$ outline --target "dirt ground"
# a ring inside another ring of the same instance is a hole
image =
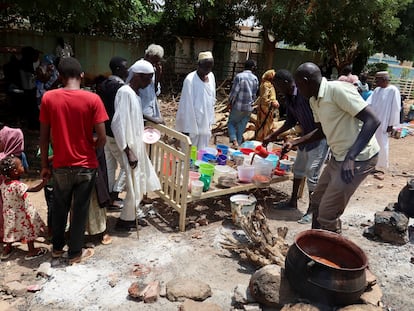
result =
[[[237,284],[247,285],[256,267],[244,262],[219,246],[224,234],[242,233],[232,223],[229,196],[195,202],[190,205],[188,215],[188,229],[182,233],[177,230],[178,214],[155,197],[154,212],[149,218],[150,225],[139,231],[139,240],[136,232],[124,233],[116,232],[113,227],[120,212],[108,212],[108,230],[114,241],[111,245],[101,245],[98,238],[88,238],[89,242],[95,245],[95,255],[84,263],[68,266],[52,259],[50,253],[41,258],[30,261],[23,260],[26,244],[15,244],[18,249],[9,260],[0,262],[0,310],[100,310],[152,310],[161,311],[178,310],[179,302],[171,302],[164,297],[152,304],[146,304],[128,298],[128,287],[135,281],[146,283],[153,280],[159,280],[163,286],[170,280],[180,277],[197,279],[209,284],[213,294],[207,301],[218,304],[224,310],[231,310],[233,291]],[[414,266],[410,261],[414,256],[414,236],[410,236],[410,242],[401,246],[370,240],[362,236],[364,228],[373,224],[375,212],[383,210],[389,203],[396,202],[400,191],[410,178],[414,178],[414,163],[412,153],[414,149],[414,136],[401,139],[390,139],[391,165],[382,182],[369,175],[352,198],[343,216],[343,235],[361,247],[368,256],[370,269],[376,275],[383,294],[384,310],[407,311],[413,310],[414,300]],[[258,197],[258,203],[264,206],[270,227],[275,233],[277,227],[285,226],[289,228],[287,243],[292,244],[296,235],[311,226],[298,224],[297,220],[306,209],[308,201],[305,194],[299,201],[300,212],[275,210],[272,203],[286,199],[291,192],[291,181],[286,181],[272,186],[272,190],[257,190],[253,193]],[[34,293],[24,291],[16,297],[6,292],[4,285],[15,280],[24,286],[40,284],[42,279],[36,278],[36,270],[42,262],[50,262],[52,266],[52,276],[41,284],[41,289]],[[42,192],[28,194],[46,221],[46,206]],[[206,227],[192,225],[205,214],[209,223]],[[51,245],[40,239],[37,245],[51,249]],[[26,179],[26,183],[34,183],[34,179]],[[226,138],[221,138],[221,142],[226,142]]]

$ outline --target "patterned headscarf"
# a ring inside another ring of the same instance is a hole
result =
[[[23,133],[21,129],[4,126],[0,131],[0,143],[3,147],[3,149],[0,153],[0,160],[12,154],[16,156],[20,156],[24,149],[24,142]]]

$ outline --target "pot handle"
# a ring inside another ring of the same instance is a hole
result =
[[[312,260],[308,262],[306,266],[307,266],[308,271],[312,270],[312,269],[316,263],[316,262]]]

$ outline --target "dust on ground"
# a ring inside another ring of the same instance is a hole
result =
[[[27,245],[17,244],[18,249],[9,260],[0,263],[0,285],[16,279],[26,286],[38,282],[35,271],[42,262],[50,262],[54,267],[52,277],[43,284],[40,291],[33,293],[26,292],[17,298],[1,291],[0,307],[11,306],[18,310],[149,310],[163,311],[176,310],[181,303],[170,301],[162,297],[152,304],[146,304],[128,298],[128,287],[134,282],[146,283],[158,279],[162,285],[175,278],[186,277],[203,281],[211,286],[213,295],[207,301],[215,303],[225,310],[231,309],[233,291],[237,284],[247,284],[256,268],[221,248],[220,243],[226,233],[242,233],[232,224],[229,195],[191,203],[188,209],[188,230],[182,233],[178,231],[178,214],[156,197],[154,208],[156,212],[149,219],[150,225],[139,231],[139,240],[136,232],[124,233],[116,232],[113,227],[120,212],[108,212],[108,230],[114,241],[111,245],[101,245],[97,237],[89,237],[87,242],[95,244],[95,255],[85,263],[68,266],[52,260],[50,253],[31,262],[23,259]],[[396,202],[399,193],[410,177],[414,179],[414,163],[412,155],[414,151],[414,136],[401,139],[390,139],[390,168],[382,181],[369,176],[354,194],[343,216],[343,235],[361,247],[368,256],[370,269],[376,275],[383,294],[383,302],[387,310],[411,311],[414,304],[414,268],[410,260],[414,255],[414,236],[407,245],[399,246],[367,239],[362,234],[364,228],[373,224],[375,212],[381,211],[390,203]],[[311,225],[301,225],[296,222],[306,210],[308,201],[305,194],[299,201],[300,212],[274,210],[273,203],[287,198],[291,190],[291,181],[286,181],[272,186],[272,190],[257,190],[253,193],[259,198],[258,203],[264,206],[270,228],[275,232],[277,227],[285,226],[289,228],[287,243],[292,244],[296,235],[303,230],[309,229]],[[46,206],[42,192],[28,194],[45,221]],[[195,221],[204,214],[208,221],[208,226],[196,226]],[[44,241],[36,244],[51,249],[51,245]],[[228,138],[221,138],[221,142],[228,143]],[[27,183],[35,183],[34,179],[27,179]]]

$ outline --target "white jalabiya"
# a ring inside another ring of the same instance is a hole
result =
[[[139,96],[141,100],[143,115],[148,116],[155,118],[161,118],[161,114],[159,108],[157,96],[160,92],[161,91],[159,83],[158,84],[157,89],[156,91],[155,84],[155,74],[154,74],[151,82],[147,87],[143,89],[139,89]]]
[[[195,71],[188,74],[184,81],[179,104],[176,116],[176,130],[185,133],[189,133],[190,138],[193,146],[197,146],[198,149],[202,149],[208,146],[211,136],[211,127],[215,122],[215,116],[214,107],[216,99],[216,86],[214,74],[210,72],[208,75],[208,81],[204,82],[202,81]]]
[[[124,207],[121,212],[120,219],[129,221],[136,219],[136,212],[144,194],[161,188],[159,180],[146,152],[145,144],[142,139],[143,135],[144,125],[140,100],[133,89],[128,85],[124,85],[117,92],[114,103],[115,113],[111,125],[115,140],[119,148],[122,152],[122,159],[126,173],[127,178],[126,183],[126,195]],[[138,160],[138,164],[136,168],[132,170],[125,152],[123,151],[127,146],[136,156]]]
[[[371,96],[367,99],[367,103],[371,106],[375,114],[381,123],[375,134],[380,147],[380,149],[377,167],[389,168],[389,145],[387,127],[392,126],[396,126],[400,124],[401,97],[398,89],[394,85],[390,85],[385,88],[377,87],[373,92]]]

